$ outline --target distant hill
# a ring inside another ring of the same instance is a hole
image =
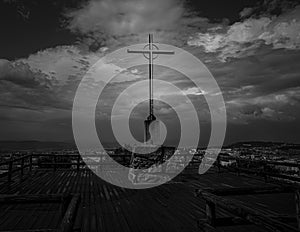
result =
[[[74,143],[62,142],[55,142],[37,141],[0,141],[0,151],[37,151],[54,150],[71,149],[75,149],[76,147]]]
[[[75,143],[69,142],[57,142],[37,141],[31,140],[29,141],[0,141],[0,152],[11,151],[49,151],[69,149],[76,149]],[[296,144],[279,142],[274,142],[254,141],[247,141],[243,142],[239,142],[232,144],[228,146],[224,146],[224,148],[229,148],[264,147],[276,147],[276,149],[285,150],[293,149],[300,150],[300,144]],[[103,143],[104,147],[109,149],[114,148],[120,147],[120,145],[113,143]]]
[[[229,145],[228,147],[232,148],[245,147],[276,147],[280,149],[300,149],[300,144],[287,143],[281,142],[257,141],[248,141],[246,142],[239,142]]]

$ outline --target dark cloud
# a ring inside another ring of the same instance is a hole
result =
[[[0,60],[0,81],[6,81],[22,87],[31,88],[51,88],[51,79],[46,75],[39,71],[40,72],[33,72],[28,64],[25,64],[21,62],[12,63],[6,60]]]
[[[298,5],[300,4],[300,0],[265,0],[263,1],[258,1],[255,6],[251,7],[244,8],[242,12],[241,10],[240,16],[243,18],[252,17],[256,17],[258,18],[264,16],[278,16],[289,11],[294,8]]]
[[[28,20],[30,15],[30,9],[26,4],[25,5],[23,1],[17,0],[3,0],[4,3],[10,4],[15,6],[18,14],[19,14],[19,16],[25,20]]]
[[[40,71],[33,71],[28,64],[20,62],[10,62],[6,60],[1,60],[0,65],[0,87],[1,91],[0,93],[1,97],[0,104],[7,107],[8,106],[15,108],[20,108],[32,110],[44,110],[50,108],[70,109],[70,104],[60,97],[58,90],[55,85],[56,81],[55,79],[45,74]]]

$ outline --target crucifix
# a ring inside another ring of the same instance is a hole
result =
[[[150,136],[150,133],[149,128],[151,123],[155,121],[156,121],[156,117],[154,116],[153,103],[153,79],[154,61],[160,54],[167,55],[173,55],[176,53],[173,51],[159,50],[158,46],[157,45],[153,43],[153,35],[149,33],[149,43],[145,45],[145,46],[143,50],[127,50],[128,53],[143,54],[143,55],[149,62],[149,115],[145,121],[145,143],[149,143]],[[150,143],[154,144],[153,143],[153,141],[150,141]]]

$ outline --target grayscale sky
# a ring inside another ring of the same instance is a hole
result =
[[[84,75],[94,63],[107,54],[119,48],[139,43],[147,43],[147,33],[153,33],[155,42],[169,44],[186,50],[200,59],[209,69],[221,88],[227,109],[228,125],[225,143],[232,143],[237,141],[254,140],[295,142],[300,143],[300,17],[300,1],[284,0],[233,0],[229,1],[203,0],[87,0],[77,1],[1,0],[0,7],[0,140],[34,140],[73,141],[71,115],[73,100],[77,87]],[[141,66],[128,71],[116,78],[105,91],[97,108],[97,125],[100,138],[107,143],[114,141],[110,126],[110,112],[115,99],[127,86],[139,80],[147,78],[147,67]],[[159,79],[169,81],[182,89],[196,106],[200,120],[202,144],[208,139],[210,129],[209,114],[202,94],[180,73],[161,67],[155,67],[155,77]],[[164,104],[157,102],[155,110],[169,128],[168,143],[175,143],[178,139],[178,119],[174,111]],[[147,105],[141,103],[132,113],[131,128],[135,136],[141,140],[143,132],[143,121],[147,114]]]

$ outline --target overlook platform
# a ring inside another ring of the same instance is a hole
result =
[[[182,174],[166,184],[152,189],[140,190],[132,190],[120,188],[109,184],[100,179],[88,169],[72,170],[34,170],[21,178],[13,175],[9,184],[5,179],[0,179],[0,192],[1,196],[11,195],[15,196],[37,194],[51,195],[56,194],[79,194],[81,197],[72,231],[136,232],[135,231],[145,232],[170,231],[176,232],[191,231],[201,231],[198,224],[199,220],[206,218],[206,203],[202,198],[195,195],[196,190],[208,188],[258,187],[275,186],[275,184],[265,182],[263,178],[254,178],[225,171],[219,173],[215,167],[202,176],[196,173]],[[58,229],[62,219],[61,214],[61,204],[53,202],[6,203],[1,201],[0,210],[0,231],[17,231],[32,230],[37,231],[43,229],[53,230]],[[237,199],[264,215],[296,215],[295,202],[295,195],[291,193],[279,193],[270,195],[247,195],[232,197]],[[218,227],[216,231],[267,231],[254,225],[245,225],[241,226],[234,226]],[[226,217],[231,216],[227,211],[218,208],[217,217]],[[297,228],[296,222],[289,223]]]

